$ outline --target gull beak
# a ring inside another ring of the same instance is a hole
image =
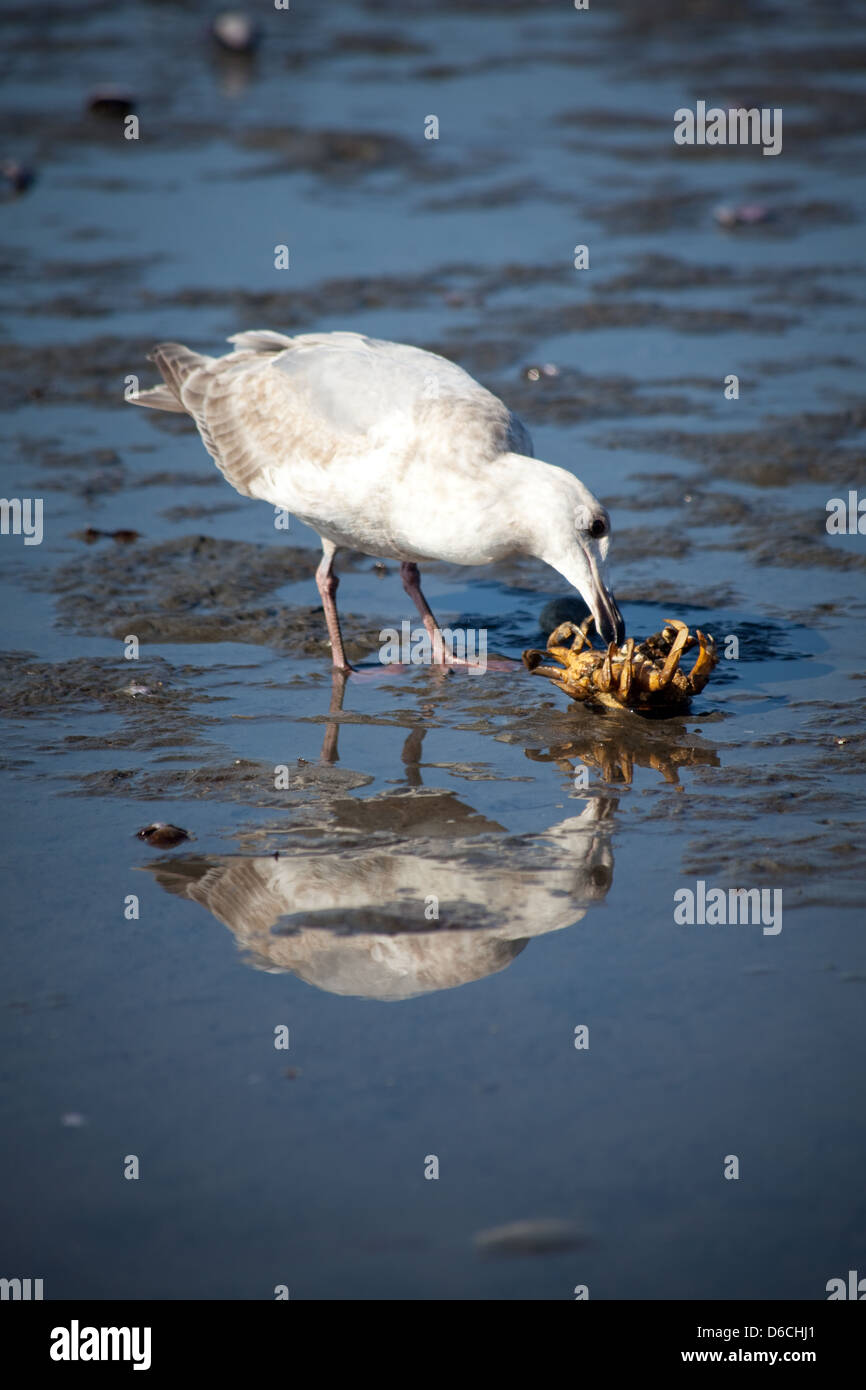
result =
[[[625,624],[614,597],[604,580],[595,557],[588,549],[583,551],[588,565],[589,573],[586,589],[581,588],[582,594],[593,616],[597,632],[605,643],[613,642],[619,647],[625,639]]]
[[[625,639],[625,626],[623,618],[612,593],[605,588],[600,590],[597,607],[593,605],[592,610],[596,628],[605,643],[614,642],[618,647],[622,645]]]

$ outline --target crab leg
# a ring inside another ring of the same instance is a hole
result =
[[[529,668],[535,673],[549,678],[557,683],[561,683],[562,679],[566,673],[559,667],[536,665]]]
[[[626,700],[631,687],[633,676],[633,654],[635,642],[633,638],[629,638],[625,645],[623,663],[619,678],[618,691],[620,699]]]
[[[688,639],[689,634],[687,625],[679,620],[665,620],[665,626],[676,630],[677,635],[663,667],[660,672],[649,671],[649,688],[651,692],[666,688],[670,682],[679,664],[680,658]]]
[[[547,653],[531,649],[523,652],[523,662],[527,669],[532,672],[548,678],[567,694],[576,699],[580,697],[563,682],[567,672],[560,667],[540,664]],[[566,649],[561,648],[549,654],[554,655],[566,665]]]
[[[574,653],[580,653],[588,641],[588,627],[592,620],[591,616],[579,626],[571,621],[562,622],[550,635],[547,644],[547,649],[551,652],[569,636],[573,636],[573,641],[570,650]]]
[[[705,686],[714,667],[717,659],[714,641],[712,637],[708,639],[699,628],[696,632],[699,646],[699,653],[692,669],[687,678],[691,689],[698,694]]]
[[[569,670],[571,652],[569,648],[561,646],[548,647],[546,655],[551,656],[561,663],[565,670]],[[566,674],[562,670],[559,674]]]
[[[611,643],[608,648],[600,670],[597,674],[596,684],[598,689],[603,692],[609,692],[613,683],[612,662],[612,657],[616,651],[615,643]]]
[[[540,664],[548,654],[534,649],[529,649],[523,652],[523,661],[528,670],[535,672],[537,671],[546,676],[562,675],[564,673],[558,668],[547,666],[542,667]]]

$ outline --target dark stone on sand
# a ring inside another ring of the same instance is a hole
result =
[[[154,848],[171,848],[191,838],[189,832],[181,828],[168,823],[156,822],[136,832],[138,838],[142,839]]]

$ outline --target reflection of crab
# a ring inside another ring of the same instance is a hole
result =
[[[718,659],[714,639],[697,630],[696,636],[690,635],[686,624],[677,620],[667,620],[662,631],[637,644],[631,637],[619,648],[612,642],[604,652],[589,647],[589,631],[594,619],[589,617],[579,626],[570,621],[560,624],[548,638],[547,653],[531,650],[524,651],[523,660],[529,670],[548,677],[574,700],[595,702],[614,708],[628,707],[642,710],[680,705],[704,688]],[[697,644],[699,649],[697,658],[690,672],[686,673],[679,666],[682,655]],[[561,663],[561,667],[540,665],[548,653]],[[561,645],[570,636],[574,637],[570,646]]]
[[[525,749],[525,756],[533,761],[554,763],[566,775],[572,778],[580,765],[596,768],[604,783],[632,785],[635,766],[651,768],[660,773],[667,783],[679,785],[679,768],[700,765],[718,767],[719,759],[714,749],[708,747],[676,745],[663,740],[658,742],[623,742],[621,725],[614,724],[620,738],[596,737],[554,746],[547,750]],[[595,730],[605,727],[596,721]]]

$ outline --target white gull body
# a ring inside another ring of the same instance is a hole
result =
[[[239,493],[287,509],[322,538],[323,558],[317,574],[336,668],[347,669],[336,610],[333,558],[340,546],[400,561],[403,582],[431,633],[436,660],[451,661],[433,615],[421,593],[417,565],[430,559],[479,566],[517,554],[532,554],[549,564],[581,592],[605,641],[623,641],[623,622],[604,576],[610,530],[607,512],[572,473],[534,458],[530,436],[520,420],[462,369],[434,353],[349,332],[287,336],[267,330],[235,334],[233,352],[219,359],[202,355],[178,343],[162,343],[151,353],[166,383],[139,394],[135,404],[190,414],[218,468]]]

